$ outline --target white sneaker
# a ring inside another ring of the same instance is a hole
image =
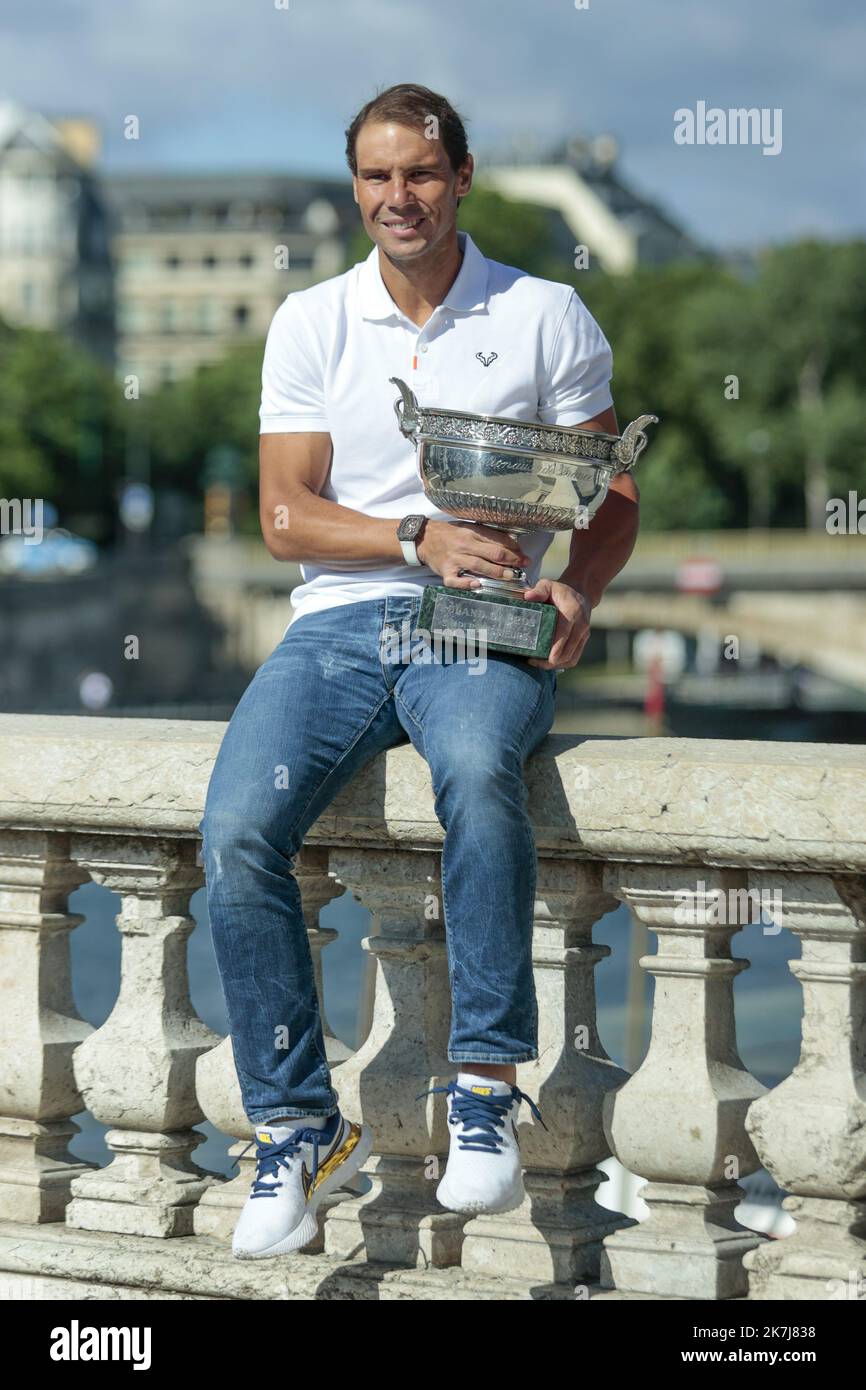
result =
[[[368,1126],[347,1121],[338,1110],[322,1128],[291,1128],[291,1122],[259,1126],[255,1132],[256,1152],[256,1175],[234,1231],[231,1251],[239,1259],[265,1258],[293,1251],[309,1243],[317,1233],[316,1211],[322,1198],[342,1185],[357,1172],[372,1150],[373,1132]]]
[[[515,1120],[521,1100],[525,1099],[542,1125],[547,1128],[534,1102],[515,1086],[489,1078],[461,1073],[459,1078],[425,1093],[443,1092],[447,1094],[450,1147],[446,1171],[436,1190],[437,1201],[449,1210],[470,1214],[507,1212],[518,1208],[525,1198],[520,1150]]]

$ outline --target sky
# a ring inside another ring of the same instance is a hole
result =
[[[346,175],[343,132],[357,109],[377,91],[395,82],[419,82],[447,95],[465,119],[480,172],[485,158],[519,140],[543,144],[573,134],[613,133],[620,143],[620,172],[636,190],[654,199],[694,236],[717,249],[747,248],[808,235],[841,238],[863,235],[866,162],[863,91],[866,62],[866,7],[861,0],[184,0],[56,0],[30,6],[0,0],[0,94],[50,115],[91,114],[103,129],[102,169],[114,171],[248,170]],[[781,129],[781,151],[767,156],[758,144],[678,144],[674,112],[699,106],[714,108],[758,107]],[[138,116],[139,139],[124,139],[124,119]]]

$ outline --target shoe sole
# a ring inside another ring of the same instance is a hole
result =
[[[450,1197],[444,1177],[436,1190],[437,1201],[445,1208],[458,1213],[470,1215],[499,1214],[517,1210],[523,1203],[526,1196],[521,1174],[520,1189],[515,1188],[503,1203],[494,1206],[486,1203],[481,1200],[457,1202]]]
[[[374,1137],[370,1127],[362,1124],[360,1138],[354,1148],[342,1163],[317,1187],[313,1196],[307,1204],[304,1215],[296,1227],[279,1241],[262,1250],[253,1252],[232,1250],[234,1257],[242,1260],[266,1258],[290,1252],[301,1248],[315,1238],[318,1230],[317,1209],[323,1197],[340,1188],[347,1180],[356,1173],[372,1152]]]

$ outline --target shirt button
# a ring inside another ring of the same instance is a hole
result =
[[[428,347],[426,344],[422,344],[420,348],[421,353],[425,353],[428,351]]]

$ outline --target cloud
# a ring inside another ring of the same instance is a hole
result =
[[[446,92],[468,119],[473,148],[494,149],[529,131],[543,142],[569,133],[613,131],[621,141],[625,169],[700,235],[746,242],[800,226],[812,183],[819,188],[823,223],[839,232],[863,227],[850,163],[866,39],[866,17],[855,0],[728,0],[718,6],[686,0],[589,0],[588,10],[576,10],[571,0],[340,0],[290,0],[287,10],[268,0],[69,0],[61,7],[22,7],[0,3],[4,40],[0,69],[0,92],[50,114],[89,111],[102,123],[107,168],[272,167],[342,173],[344,128],[358,106],[383,85],[410,79]],[[785,140],[782,156],[770,161],[754,149],[693,151],[672,145],[673,111],[701,99],[715,105],[783,107]],[[123,140],[123,118],[139,115],[140,141]]]

